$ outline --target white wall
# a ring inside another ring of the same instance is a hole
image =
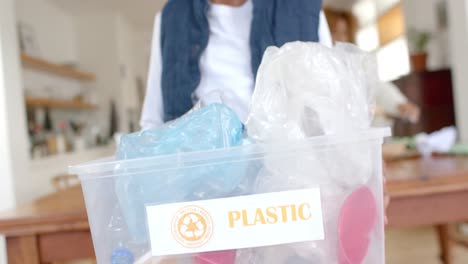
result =
[[[119,104],[122,118],[122,132],[129,132],[129,125],[131,121],[135,122],[133,114],[138,107],[137,93],[136,86],[135,61],[134,57],[137,52],[134,46],[134,33],[131,26],[128,23],[122,16],[118,16],[116,23],[118,51],[119,66],[120,66],[121,96]],[[134,125],[137,126],[138,122]]]
[[[135,30],[134,39],[135,54],[134,55],[136,70],[136,75],[141,77],[145,80],[147,79],[152,45],[152,29],[143,29],[137,30],[139,29]]]
[[[148,76],[149,64],[151,54],[152,42],[152,29],[142,29],[134,31],[134,44],[135,52],[133,57],[135,65],[135,73],[136,77],[141,78],[143,87],[143,96],[146,91],[147,80]],[[142,106],[142,102],[138,102],[140,103],[135,114],[135,119],[137,119],[137,129],[140,129],[139,123],[141,112]]]
[[[107,13],[105,14],[101,13],[93,13],[81,14],[76,17],[78,33],[78,47],[80,60],[83,65],[97,74],[98,78],[96,85],[99,89],[100,106],[106,107],[99,114],[99,119],[107,132],[109,124],[109,103],[112,98],[117,104],[119,119],[119,128],[123,133],[128,132],[130,120],[138,127],[139,108],[136,85],[136,77],[141,76],[145,79],[148,66],[148,62],[147,56],[150,45],[145,41],[149,39],[147,31],[136,30],[125,18],[118,14],[114,13]]]
[[[0,45],[2,54],[3,72],[3,80],[0,85],[4,89],[0,89],[1,99],[0,105],[2,117],[0,119],[3,124],[0,129],[3,136],[0,140],[1,151],[3,152],[0,162],[4,162],[2,168],[0,177],[5,177],[5,187],[3,187],[3,180],[0,188],[6,188],[13,183],[15,187],[15,192],[14,194],[16,201],[20,202],[22,195],[28,192],[28,187],[23,184],[31,177],[28,173],[27,169],[28,159],[28,142],[23,94],[20,67],[16,26],[14,8],[11,0],[2,1],[6,6],[0,8],[1,34],[1,41]],[[9,201],[5,206],[12,205]],[[6,194],[10,193],[5,189]],[[0,205],[3,201],[0,198]]]
[[[26,126],[22,91],[21,86],[20,67],[18,53],[18,48],[14,4],[13,0],[2,0],[0,3],[0,147],[0,210],[13,207],[18,199],[16,196],[21,195],[25,190],[24,186],[19,186],[18,182],[22,182],[28,176],[25,164],[27,164],[27,145]],[[0,237],[0,264],[7,264],[4,238]]]
[[[426,0],[422,1],[418,0],[402,0],[403,5],[405,17],[405,23],[408,28],[415,28],[420,30],[424,30],[431,31],[436,29],[436,8],[435,4],[440,0]]]
[[[468,54],[467,50],[468,44],[468,0],[453,0],[448,2],[450,33],[450,48],[452,55],[452,70],[454,89],[454,96],[456,107],[457,125],[461,140],[465,143],[468,143],[468,106],[467,102],[468,96],[468,76],[467,72],[468,66]]]
[[[125,124],[132,122],[135,128],[139,129],[139,120],[141,108],[138,96],[136,79],[137,77],[142,78],[145,83],[146,77],[148,73],[148,66],[151,49],[151,31],[139,30],[133,26],[123,17],[119,16],[117,20],[118,51],[118,55],[121,68],[123,71],[121,78],[122,100],[122,110],[126,112],[124,116],[127,120],[124,120]],[[127,133],[128,124],[123,130]]]
[[[75,17],[78,31],[78,51],[80,60],[82,65],[97,75],[97,80],[96,82],[98,103],[100,108],[97,114],[97,118],[106,135],[109,127],[110,107],[111,100],[117,101],[120,100],[120,74],[118,54],[116,24],[116,15],[112,13],[92,13],[88,14],[81,14]]]
[[[77,39],[74,20],[72,16],[65,11],[57,7],[48,0],[16,0],[16,6],[17,20],[21,23],[25,23],[33,26],[34,32],[38,42],[41,56],[55,62],[60,63],[72,61],[76,61],[78,57],[76,45]]]

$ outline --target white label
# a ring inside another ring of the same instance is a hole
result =
[[[324,239],[324,233],[320,193],[319,188],[246,196],[182,203],[153,206],[149,204],[146,208],[153,256],[158,256],[205,252],[266,246]]]

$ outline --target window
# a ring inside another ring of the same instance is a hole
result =
[[[356,44],[362,49],[366,51],[373,51],[379,48],[379,36],[377,28],[375,25],[373,25],[359,30],[356,35]]]
[[[388,44],[377,51],[378,70],[380,79],[383,81],[387,81],[394,80],[410,72],[409,55],[407,41],[405,37],[401,37],[396,40]]]

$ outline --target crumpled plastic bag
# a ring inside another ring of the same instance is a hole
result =
[[[306,138],[327,135],[345,135],[364,130],[370,127],[375,109],[374,92],[377,83],[376,60],[374,55],[361,51],[355,45],[341,43],[332,49],[317,43],[293,42],[286,44],[280,48],[270,47],[266,51],[259,69],[256,86],[253,96],[246,126],[249,137],[261,142],[266,142],[273,145],[286,140],[300,140]],[[322,155],[291,161],[295,163],[300,162],[302,166],[296,166],[287,162],[266,162],[265,166],[276,176],[258,178],[272,183],[267,186],[283,186],[284,182],[302,182],[306,187],[309,182],[328,182],[333,181],[336,186],[348,187],[364,184],[370,174],[371,166],[360,162],[373,153],[365,146],[359,147],[344,144],[334,151],[329,151],[326,156]],[[317,170],[323,162],[332,162],[337,164],[334,172],[322,172]],[[315,171],[314,177],[304,178],[305,171]],[[348,168],[350,173],[343,173],[342,167]],[[298,171],[291,171],[290,168],[302,168]],[[345,178],[341,175],[356,175]],[[288,177],[281,176],[287,171]]]
[[[118,159],[128,159],[150,157],[188,152],[222,148],[241,145],[243,138],[243,126],[235,113],[227,107],[219,103],[215,103],[208,106],[193,110],[179,119],[159,129],[145,130],[131,134],[122,137],[116,155]]]
[[[374,89],[377,78],[375,57],[370,54],[361,51],[356,47],[350,44],[339,44],[334,48],[329,48],[317,43],[293,42],[286,44],[281,48],[271,47],[266,50],[257,76],[257,80],[246,125],[249,137],[262,141],[271,140],[301,139],[314,136],[344,133],[350,130],[364,129],[370,126],[375,108],[374,97]]]
[[[159,204],[195,200],[218,198],[224,197],[235,192],[242,192],[237,189],[246,176],[243,166],[228,166],[222,163],[208,166],[196,166],[190,169],[186,168],[177,169],[151,173],[143,175],[139,174],[135,175],[129,171],[117,169],[116,173],[129,175],[116,178],[115,188],[121,210],[128,228],[138,242],[147,240],[145,209],[144,204]],[[208,106],[194,110],[168,125],[158,129],[143,131],[121,137],[117,153],[117,160],[151,157],[188,152],[209,150],[237,146],[243,144],[243,125],[235,113],[225,105],[215,103]]]
[[[451,126],[452,127],[446,127],[440,130],[434,132],[430,134],[424,133],[417,134],[415,137],[417,150],[425,157],[430,156],[434,152],[438,152],[445,153],[449,151],[453,146],[456,142],[457,136],[457,131],[455,127]]]

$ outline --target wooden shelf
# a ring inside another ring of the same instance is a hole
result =
[[[107,157],[113,156],[116,150],[116,145],[112,143],[104,146],[96,146],[88,149],[52,155],[35,159],[31,159],[30,167],[30,171],[33,172],[46,171],[50,170],[55,171],[59,166],[65,167],[69,164],[78,164],[86,162],[90,160],[101,159]],[[51,175],[54,173],[48,173]]]
[[[47,61],[42,59],[30,56],[26,54],[22,53],[21,55],[22,65],[25,67],[54,74],[59,76],[78,80],[83,81],[95,81],[96,77],[94,74],[85,72],[78,71],[70,67],[56,64]]]
[[[96,108],[96,106],[94,105],[79,101],[51,99],[45,98],[26,98],[26,105],[32,107],[45,107],[52,108],[71,109],[88,110],[92,110]]]

